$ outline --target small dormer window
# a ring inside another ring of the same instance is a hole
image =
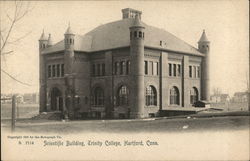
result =
[[[72,39],[70,39],[70,45],[72,43]]]
[[[162,46],[162,41],[160,41],[160,46]]]

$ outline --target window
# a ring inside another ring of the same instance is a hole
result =
[[[173,76],[176,76],[176,70],[177,72],[176,64],[173,64]]]
[[[143,39],[144,37],[144,31],[143,33]]]
[[[134,31],[134,37],[137,37],[137,31]]]
[[[169,63],[169,76],[172,76],[172,64]]]
[[[125,63],[126,62],[122,61],[120,63],[120,73],[121,75],[125,73],[123,71],[124,69]]]
[[[130,32],[130,41],[132,38],[132,32]]]
[[[57,77],[60,77],[60,64],[57,64],[56,69],[56,73]]]
[[[64,64],[61,64],[61,76],[64,77]]]
[[[148,62],[146,61],[144,61],[144,69],[145,75],[148,75]]]
[[[177,87],[172,87],[170,90],[170,105],[179,105],[179,91]]]
[[[193,74],[195,79],[197,76],[197,72],[196,74],[197,70],[196,72],[196,66],[193,66]]]
[[[198,65],[197,70],[197,77],[200,78],[200,67]]]
[[[93,64],[92,67],[92,75],[95,76],[95,64]]]
[[[190,103],[193,104],[198,101],[198,92],[197,88],[193,87],[190,92]]]
[[[102,64],[102,76],[106,75],[105,74],[105,64]]]
[[[56,76],[55,73],[56,72],[55,65],[53,65],[52,68],[52,77],[55,77]]]
[[[101,70],[101,65],[99,64],[97,64],[97,76],[100,76]]]
[[[126,74],[128,75],[130,72],[130,61],[127,61],[126,64]]]
[[[153,75],[158,75],[158,62],[154,62],[153,65]]]
[[[192,78],[192,66],[189,66],[189,77]]]
[[[181,65],[179,63],[177,66],[177,76],[181,76]]]
[[[119,63],[117,62],[115,62],[114,73],[116,76],[118,73]]]
[[[117,100],[117,105],[120,106],[124,105],[128,105],[129,101],[128,103],[128,99],[129,91],[126,86],[122,86],[118,89]]]
[[[104,104],[104,90],[103,92],[102,88],[98,87],[96,88],[95,89],[93,95],[93,100],[92,104],[96,106],[103,106]]]
[[[142,33],[143,32],[139,31],[139,38],[142,38]]]
[[[146,105],[148,106],[153,105],[157,105],[157,94],[156,89],[152,86],[148,86],[146,89]]]
[[[52,77],[51,76],[51,65],[49,65],[48,68],[48,78]]]
[[[149,69],[148,73],[151,73],[149,74],[154,75],[153,71],[154,73],[153,68],[153,62],[151,60],[149,63]]]

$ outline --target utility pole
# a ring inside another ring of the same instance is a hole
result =
[[[15,127],[16,115],[15,108],[16,110],[16,95],[13,95],[12,98],[12,118],[11,127],[11,131],[14,132],[15,131]]]

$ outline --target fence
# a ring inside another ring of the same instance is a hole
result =
[[[11,124],[11,131],[14,132],[15,130],[16,115],[16,110],[17,104],[16,99],[16,95],[12,95],[14,96],[6,98],[1,98],[1,102],[3,100],[11,100],[12,105],[12,109]]]

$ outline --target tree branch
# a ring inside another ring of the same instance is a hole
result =
[[[28,86],[32,86],[30,84],[23,82],[17,79],[13,76],[8,73],[2,69],[0,70],[12,79],[20,83],[21,84]]]

